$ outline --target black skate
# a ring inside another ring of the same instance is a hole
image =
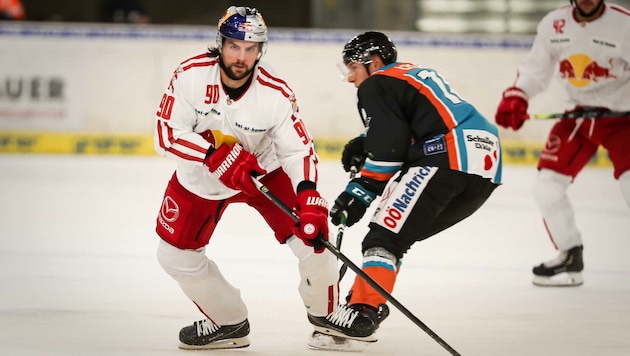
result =
[[[389,316],[390,310],[389,312],[389,307],[385,304],[381,304],[376,310],[376,317],[374,320],[377,329],[381,322]],[[351,299],[352,295],[352,289],[348,294],[345,299],[347,304],[350,304]],[[364,306],[368,309],[375,309],[370,306]]]
[[[386,304],[380,304],[378,308],[376,312],[377,312],[375,321],[376,325],[376,328],[378,328],[380,324],[381,323],[388,317],[390,313],[389,308]]]
[[[324,318],[318,318],[309,315],[309,320],[316,327],[308,343],[308,347],[312,349],[319,350],[354,352],[361,352],[365,350],[369,344],[377,341],[373,334],[367,337],[353,337],[344,333],[351,333],[347,330],[352,330],[353,326],[364,325],[371,325],[362,318],[370,319],[373,323],[373,330],[376,330],[380,324],[389,314],[389,308],[385,303],[376,308],[364,305],[340,306],[338,311]],[[347,315],[349,314],[359,314],[358,316],[350,322],[351,326],[336,325],[340,323],[332,320],[339,320],[339,315]],[[360,335],[360,333],[355,329],[355,335]]]
[[[552,260],[541,264],[533,268],[533,284],[540,286],[578,286],[583,284],[583,278],[581,273],[584,267],[582,253],[584,247],[580,245],[572,248],[566,251],[562,251],[559,256]]]
[[[189,350],[221,349],[242,348],[250,346],[250,342],[247,336],[251,330],[247,319],[239,324],[233,325],[226,325],[220,326],[207,319],[193,322],[193,325],[182,328],[179,334],[180,343],[178,348]]]

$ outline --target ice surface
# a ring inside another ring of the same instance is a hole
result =
[[[307,350],[306,342],[311,329],[297,291],[297,263],[288,248],[278,245],[261,218],[245,205],[230,206],[206,251],[233,284],[240,288],[250,312],[252,346],[240,350],[196,352],[177,350],[178,329],[200,318],[200,314],[156,261],[155,219],[166,184],[175,166],[166,158],[150,157],[0,155],[0,355],[235,355],[316,355],[319,351]],[[462,355],[500,356],[511,355],[550,355],[591,356],[626,355],[630,349],[630,218],[630,214],[610,169],[586,169],[569,190],[585,242],[585,285],[575,288],[542,288],[531,285],[531,266],[555,256],[530,192],[535,171],[534,167],[507,166],[504,173],[505,182],[476,214],[453,228],[415,245],[405,258],[393,296]],[[391,315],[378,332],[379,341],[366,350],[363,355],[448,355],[447,351],[392,306]],[[336,162],[324,162],[321,167],[321,192],[331,202],[346,184],[347,176]],[[346,230],[342,251],[355,262],[360,262],[359,242],[366,231],[365,221]],[[350,270],[342,282],[342,294],[346,292],[354,276]],[[344,354],[324,351],[325,356]]]

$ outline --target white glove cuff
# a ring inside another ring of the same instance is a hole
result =
[[[510,87],[503,92],[503,98],[516,97],[520,98],[527,102],[528,102],[528,97],[526,93],[521,89],[517,87]]]

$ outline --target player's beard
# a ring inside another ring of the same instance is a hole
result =
[[[604,1],[602,0],[595,0],[597,4],[596,5],[591,11],[587,13],[588,12],[583,11],[577,3],[579,1],[575,0],[573,1],[578,12],[583,18],[589,18],[594,15],[602,8]]]
[[[220,66],[228,77],[232,80],[238,81],[239,80],[246,78],[250,75],[253,70],[255,66],[255,64],[244,71],[238,74],[232,69],[234,65],[226,66],[222,58],[220,61]],[[241,63],[234,63],[237,64],[243,64]]]

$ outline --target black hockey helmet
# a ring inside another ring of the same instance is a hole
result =
[[[370,63],[372,60],[371,56],[374,54],[378,54],[382,59],[384,64],[387,65],[396,62],[397,58],[397,49],[391,40],[384,33],[373,31],[369,31],[360,34],[348,41],[343,50],[343,60],[346,65],[351,62],[357,62],[365,65]]]

